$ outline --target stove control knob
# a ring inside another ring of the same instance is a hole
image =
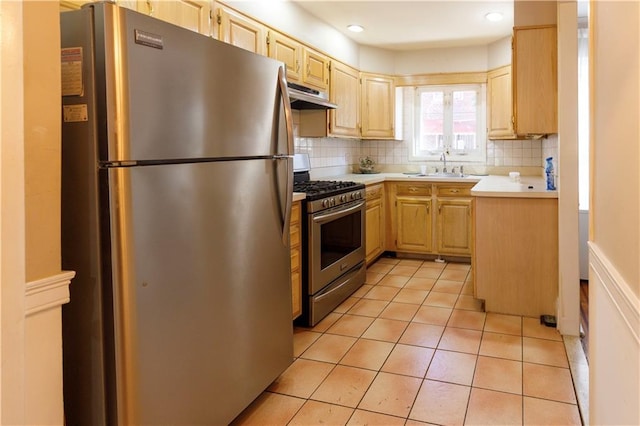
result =
[[[335,206],[336,205],[336,201],[335,198],[331,198],[330,200],[330,204],[331,206]]]
[[[340,202],[343,203],[347,201],[346,198],[347,198],[346,195],[341,195],[340,198]]]
[[[322,207],[325,208],[329,206],[329,201],[328,199],[324,199],[322,202]]]
[[[351,193],[350,196],[350,200],[352,200],[356,199],[356,194],[358,193]]]

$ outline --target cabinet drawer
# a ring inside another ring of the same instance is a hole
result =
[[[432,187],[428,184],[406,184],[396,184],[396,191],[398,195],[415,195],[430,196],[432,192]]]
[[[459,186],[449,185],[444,185],[442,186],[437,186],[437,194],[440,196],[453,196],[457,197],[462,196],[471,196],[471,186],[465,186],[457,185]]]
[[[299,269],[300,265],[300,247],[296,247],[291,249],[291,255],[290,253],[291,259],[291,267],[292,271],[297,270]]]
[[[292,204],[291,211],[291,217],[290,221],[291,225],[298,223],[299,223],[300,219],[301,211],[301,204],[300,202],[296,202]]]
[[[374,185],[372,186],[366,187],[366,199],[369,200],[377,199],[381,198],[383,190],[383,186],[379,184],[378,185]]]
[[[300,224],[298,223],[292,223],[290,227],[290,245],[291,247],[298,246],[300,243],[301,233],[300,228]]]

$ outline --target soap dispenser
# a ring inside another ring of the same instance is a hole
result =
[[[545,172],[546,174],[546,189],[549,190],[556,190],[555,184],[553,163],[552,161],[553,157],[547,157],[546,160]]]

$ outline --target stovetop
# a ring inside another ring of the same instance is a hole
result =
[[[307,200],[311,201],[348,192],[364,188],[364,184],[360,184],[355,182],[343,181],[316,181],[306,180],[308,181],[294,182],[294,192],[305,192]]]

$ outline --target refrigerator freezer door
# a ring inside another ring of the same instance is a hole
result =
[[[96,66],[96,81],[106,81],[107,128],[108,152],[103,149],[100,160],[127,161],[260,156],[289,153],[286,137],[285,107],[278,78],[278,71],[282,64],[272,59],[260,56],[202,35],[174,26],[127,9],[105,4],[96,7],[96,28],[104,27],[104,52],[96,51],[96,62],[104,61],[104,66]]]
[[[281,240],[282,210],[276,175],[286,173],[286,162],[275,160],[248,160],[223,162],[181,164],[109,169],[113,264],[117,387],[119,397],[118,424],[227,424],[271,383],[293,361],[289,249]]]

